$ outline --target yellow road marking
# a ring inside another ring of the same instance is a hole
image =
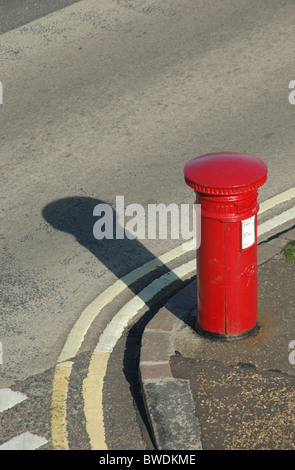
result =
[[[108,361],[110,356],[110,353],[95,351],[91,358],[87,377],[83,383],[84,408],[84,412],[86,420],[86,429],[90,439],[91,450],[106,450],[107,446],[105,440],[105,433],[103,411],[102,401],[103,399],[103,384],[106,373]]]
[[[104,291],[83,311],[73,327],[68,337],[57,362],[63,362],[73,358],[77,353],[83,342],[85,336],[91,325],[102,309],[134,282],[138,280],[163,265],[185,254],[187,251],[186,247],[191,246],[191,242],[188,241],[173,249],[157,258],[153,259],[152,261],[148,262],[124,276]]]
[[[283,212],[277,216],[274,217],[261,224],[258,225],[257,231],[258,237],[262,235],[287,222],[294,219],[295,217],[295,207],[292,208]]]
[[[109,325],[105,329],[95,349],[91,359],[86,385],[84,381],[83,393],[86,422],[86,426],[89,437],[92,450],[107,449],[107,447],[102,447],[105,443],[105,431],[103,415],[103,389],[104,377],[106,373],[108,360],[114,347],[121,336],[124,330],[136,316],[141,308],[149,301],[153,299],[157,294],[167,286],[179,279],[184,277],[196,269],[195,260],[192,260],[177,267],[154,281],[146,287],[136,296],[126,303],[113,318]]]
[[[66,403],[68,387],[68,383],[71,374],[72,362],[68,359],[74,359],[82,344],[85,336],[92,323],[104,307],[108,304],[125,289],[134,282],[167,263],[183,255],[187,252],[187,246],[191,246],[191,241],[188,241],[173,249],[157,258],[155,258],[129,273],[117,281],[98,296],[82,313],[71,330],[69,335],[58,359],[58,363],[53,381],[52,410],[52,442],[54,448],[67,450],[69,448],[67,435],[66,424],[67,420],[66,415]],[[66,374],[62,366],[67,363]]]
[[[102,309],[107,305],[130,285],[137,280],[161,266],[181,256],[190,251],[195,249],[195,245],[189,240],[159,257],[141,266],[114,283],[96,298],[82,313],[73,327],[69,335],[58,360],[53,381],[52,410],[52,443],[54,448],[66,450],[69,448],[67,434],[66,406],[66,402],[68,390],[68,384],[71,373],[72,363],[69,359],[73,359],[79,350],[86,334],[91,325]],[[259,214],[273,207],[294,197],[295,193],[295,187],[270,199],[261,203]],[[94,444],[96,447],[96,439],[90,423],[88,424]],[[86,409],[89,417],[90,412],[86,405]],[[95,359],[91,366],[94,369]],[[86,382],[86,391],[87,389],[87,380]]]
[[[260,215],[264,212],[276,206],[277,205],[290,200],[295,197],[295,187],[293,187],[288,190],[281,193],[267,200],[260,204],[259,215]]]
[[[72,362],[64,362],[66,363],[61,363],[56,366],[53,384],[53,389],[51,415],[52,415],[51,424],[52,444],[55,450],[69,450],[67,430],[66,409],[66,403],[69,379],[71,372]]]

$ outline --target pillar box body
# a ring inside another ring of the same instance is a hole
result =
[[[257,215],[259,208],[257,200],[258,193],[257,188],[264,184],[267,178],[267,166],[263,161],[254,156],[238,153],[227,152],[203,155],[188,162],[184,169],[186,183],[195,190],[197,207],[201,207],[201,244],[197,252],[197,316],[196,329],[201,334],[223,340],[232,340],[239,339],[249,336],[257,331],[258,296],[257,291]]]

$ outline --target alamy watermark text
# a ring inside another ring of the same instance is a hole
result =
[[[294,90],[290,92],[289,96],[288,100],[289,98],[289,103],[291,104],[295,104],[295,80],[291,80],[293,81],[290,81],[288,88],[291,89],[292,89]]]
[[[291,365],[295,365],[295,340],[292,340],[289,344],[288,348],[292,350],[289,354],[289,362]]]
[[[125,208],[124,201],[124,196],[117,196],[115,211],[109,204],[103,203],[94,206],[93,215],[100,218],[94,223],[93,232],[94,237],[99,240],[104,239],[153,239],[179,239],[188,240],[196,238],[197,246],[200,246],[200,228],[201,222],[200,205],[171,203],[167,206],[164,204],[148,204],[147,209],[141,205],[136,203],[130,204]]]

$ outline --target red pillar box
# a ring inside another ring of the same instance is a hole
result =
[[[257,200],[258,193],[257,188],[264,184],[267,178],[267,166],[263,161],[254,156],[238,153],[227,152],[203,155],[188,162],[184,169],[186,183],[195,190],[197,207],[201,207],[201,244],[197,252],[197,319],[196,328],[199,333],[214,338],[224,340],[232,340],[241,339],[249,336],[257,331],[257,214],[259,207]]]

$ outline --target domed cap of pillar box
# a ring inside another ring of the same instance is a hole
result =
[[[265,183],[267,176],[267,166],[262,160],[254,156],[242,153],[228,152],[214,153],[199,156],[189,161],[185,166],[184,171],[186,183],[196,191],[200,193],[211,195],[229,195],[240,194],[254,191]]]

